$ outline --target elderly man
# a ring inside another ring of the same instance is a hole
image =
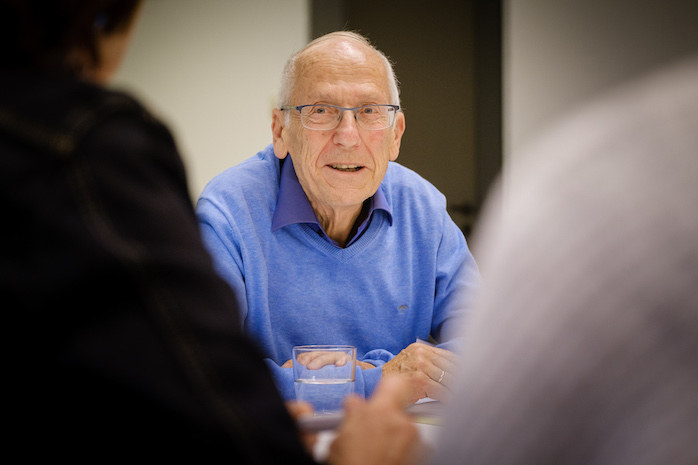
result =
[[[204,190],[197,205],[202,234],[218,270],[237,293],[245,330],[259,344],[274,372],[278,386],[287,399],[295,397],[289,361],[294,344],[350,344],[357,347],[356,391],[368,397],[385,374],[400,374],[410,379],[412,401],[425,397],[443,399],[447,394],[455,363],[451,330],[465,313],[464,299],[481,278],[463,235],[446,211],[446,199],[436,188],[415,173],[395,163],[405,128],[405,115],[400,111],[397,81],[389,60],[362,36],[348,32],[335,32],[317,39],[290,58],[283,72],[279,108],[273,111],[273,144],[253,157],[215,177]],[[437,346],[415,342],[431,338],[437,342]]]

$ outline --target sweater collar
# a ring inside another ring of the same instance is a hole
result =
[[[272,232],[289,225],[299,223],[308,223],[315,226],[314,229],[324,232],[296,175],[291,158],[288,154],[281,165],[280,183],[276,206],[271,225]],[[367,217],[359,227],[356,236],[346,245],[351,245],[361,234],[366,228],[375,210],[382,210],[386,213],[388,221],[392,225],[392,210],[380,186],[376,193],[368,199],[369,205],[369,211]],[[334,243],[334,241],[325,235],[326,239]]]

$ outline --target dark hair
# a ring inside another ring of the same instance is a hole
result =
[[[79,65],[71,60],[72,52],[79,50],[86,52],[94,65],[100,64],[100,57],[98,52],[96,38],[98,32],[107,33],[118,32],[128,26],[141,0],[0,0],[0,66],[26,66],[51,71],[75,74],[79,71]]]

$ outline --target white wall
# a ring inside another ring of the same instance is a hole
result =
[[[271,142],[271,108],[275,105],[281,70],[287,58],[307,43],[310,37],[309,0],[146,0],[127,56],[112,86],[130,91],[168,125],[174,134],[187,168],[192,199],[196,199],[206,183],[215,175],[249,157]]]
[[[596,97],[624,82],[698,51],[698,0],[505,0],[504,23],[504,156],[505,173],[515,167],[519,150],[541,134],[548,126],[589,99]]]

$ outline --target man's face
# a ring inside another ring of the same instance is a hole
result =
[[[386,172],[389,161],[397,159],[404,126],[404,115],[399,111],[394,126],[383,130],[367,130],[359,128],[352,112],[345,112],[337,128],[330,130],[309,130],[301,125],[299,111],[291,110],[290,124],[284,128],[284,114],[276,109],[273,126],[275,155],[281,159],[289,152],[299,180],[315,211],[320,212],[356,211],[361,208],[363,202],[376,192]],[[349,42],[331,41],[307,50],[297,63],[296,84],[291,101],[292,105],[321,104],[331,104],[346,107],[355,107],[368,104],[390,104],[388,78],[385,67],[376,54],[369,49]]]

